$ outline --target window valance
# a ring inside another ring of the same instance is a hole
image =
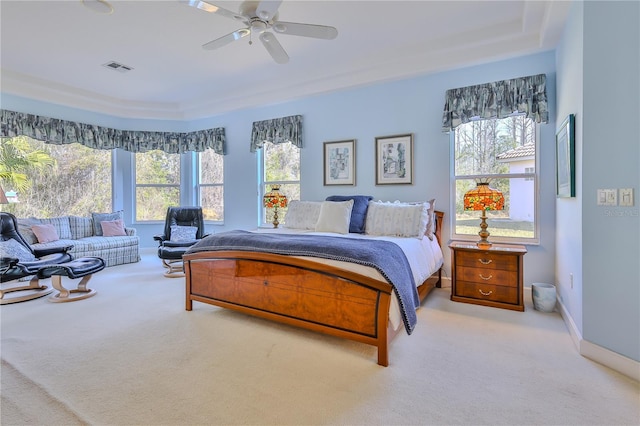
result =
[[[302,115],[297,115],[255,122],[253,124],[250,151],[254,152],[263,146],[265,142],[270,142],[276,144],[290,142],[299,148],[302,148]]]
[[[458,125],[466,123],[475,118],[485,119],[496,118],[503,118],[517,112],[526,114],[528,118],[534,119],[538,123],[548,123],[548,110],[546,88],[546,74],[530,76],[447,90],[445,97],[445,102],[443,114],[443,132],[453,131]]]
[[[118,148],[132,152],[144,152],[152,150],[160,150],[170,153],[182,153],[190,151],[203,151],[210,148],[219,154],[224,154],[225,146],[225,128],[217,128],[185,133],[173,132],[128,131],[40,116],[5,110],[0,111],[0,137],[13,137],[22,135],[48,143],[58,145],[78,143],[91,148],[100,149],[111,149]]]

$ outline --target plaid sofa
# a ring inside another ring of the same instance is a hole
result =
[[[31,218],[25,219],[18,219],[18,230],[33,249],[40,249],[64,246],[74,246],[69,252],[75,259],[86,256],[103,258],[107,266],[132,263],[140,261],[139,248],[139,239],[134,228],[125,228],[126,236],[108,236],[96,235],[97,230],[93,217],[67,216],[44,219]],[[31,230],[31,224],[48,224],[54,225],[60,239],[55,241],[39,244],[37,239]]]

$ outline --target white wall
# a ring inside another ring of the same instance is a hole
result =
[[[575,198],[558,198],[555,204],[556,214],[556,283],[560,299],[568,311],[580,334],[583,332],[582,317],[582,300],[583,286],[582,265],[583,261],[582,210],[583,188],[582,181],[583,167],[582,154],[584,113],[583,109],[583,2],[574,2],[565,29],[562,41],[556,51],[557,73],[557,111],[556,122],[560,123],[570,114],[575,114],[576,185]],[[571,273],[573,277],[573,288],[571,284]]]
[[[640,185],[639,157],[640,151],[640,2],[605,2],[584,2],[584,59],[583,91],[584,101],[582,168],[583,256],[583,338],[640,362],[640,213],[637,196]],[[596,192],[598,188],[633,188],[636,195],[635,205],[631,207],[605,207],[596,205]]]
[[[562,42],[557,51],[558,107],[556,121],[560,122],[569,113],[576,113],[576,198],[560,199],[556,201],[557,226],[557,277],[563,302],[584,340],[636,361],[640,360],[640,215],[637,196],[640,185],[639,159],[640,105],[640,2],[594,2],[574,2]],[[634,188],[637,203],[632,207],[608,207],[595,205],[597,188]],[[571,289],[569,273],[574,273],[574,285]]]

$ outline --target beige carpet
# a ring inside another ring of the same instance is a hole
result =
[[[152,252],[145,252],[141,263],[108,268],[94,277],[89,286],[98,290],[96,297],[72,303],[54,304],[42,299],[1,307],[1,425],[35,424],[156,425],[239,424],[358,424],[397,425],[423,424],[640,425],[640,384],[577,354],[560,315],[534,311],[527,292],[527,310],[523,313],[451,302],[447,288],[432,293],[418,312],[418,325],[411,337],[402,332],[391,344],[389,368],[376,365],[376,352],[372,347],[272,323],[195,302],[193,312],[184,311],[184,279],[164,279],[161,264]]]

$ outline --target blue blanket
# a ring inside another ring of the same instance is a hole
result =
[[[420,305],[419,297],[408,260],[399,246],[389,241],[371,240],[315,235],[254,233],[246,231],[237,230],[210,235],[191,247],[186,253],[206,251],[222,251],[227,250],[254,251],[296,256],[309,256],[349,262],[375,268],[392,286],[399,300],[404,324],[408,334],[412,333],[417,321],[415,309]]]

